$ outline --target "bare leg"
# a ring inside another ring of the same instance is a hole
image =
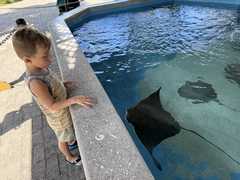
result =
[[[76,140],[71,140],[73,141],[69,141],[68,144],[69,145],[75,143]]]
[[[58,140],[58,145],[59,149],[64,155],[66,159],[66,160],[71,161],[76,160],[78,156],[76,156],[72,155],[70,151],[69,152],[68,143],[66,142],[59,142]]]

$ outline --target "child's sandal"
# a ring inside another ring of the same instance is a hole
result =
[[[65,161],[72,165],[80,166],[82,164],[81,160],[81,156],[79,155],[77,159],[73,161],[69,161],[65,159]]]
[[[69,145],[68,143],[68,146],[69,150],[71,151],[77,148],[78,146],[76,139],[74,143]]]

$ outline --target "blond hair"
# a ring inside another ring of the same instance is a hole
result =
[[[37,51],[37,47],[40,47],[49,49],[51,45],[51,41],[50,40],[46,35],[31,27],[25,26],[25,27],[18,29],[14,34],[12,38],[12,41],[13,47],[16,53],[19,58],[23,59],[23,57],[31,57],[35,55]]]

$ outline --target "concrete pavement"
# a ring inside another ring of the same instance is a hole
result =
[[[46,124],[45,118],[33,100],[30,94],[24,86],[21,76],[25,69],[24,65],[21,60],[18,59],[13,50],[10,39],[0,47],[0,60],[1,64],[0,69],[0,81],[4,81],[11,82],[19,79],[20,82],[12,89],[0,92],[0,180],[27,180],[31,179],[36,180],[63,180],[68,179],[81,180],[85,178],[82,166],[78,167],[74,167],[66,163],[63,156],[62,156],[57,147],[57,141],[52,131]],[[54,6],[56,2],[52,0],[37,1],[31,0],[24,0],[16,3],[0,7],[0,34],[11,29],[15,24],[15,20],[20,17],[22,17],[42,31],[48,32],[47,26],[48,22],[58,16],[58,9]],[[59,74],[58,66],[57,65],[55,60],[50,68]],[[53,58],[55,59],[55,55],[53,53]]]

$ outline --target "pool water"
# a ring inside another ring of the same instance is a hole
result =
[[[239,136],[240,128],[240,79],[227,78],[226,68],[233,64],[232,72],[236,77],[240,77],[240,34],[240,12],[233,9],[217,9],[206,7],[182,5],[171,5],[158,8],[149,8],[139,11],[113,14],[89,21],[78,27],[72,29],[75,37],[111,100],[114,106],[125,124],[156,178],[163,179],[240,179],[240,140]],[[205,140],[194,134],[186,131],[181,131],[178,135],[169,138],[160,143],[154,150],[153,154],[159,161],[164,171],[159,171],[150,160],[150,156],[139,141],[134,133],[133,127],[127,123],[125,118],[126,110],[159,88],[162,87],[160,95],[163,107],[184,127],[198,132]],[[211,84],[217,95],[217,99],[206,102],[196,103],[191,99],[180,96],[177,90],[188,81],[194,82],[201,81]]]

